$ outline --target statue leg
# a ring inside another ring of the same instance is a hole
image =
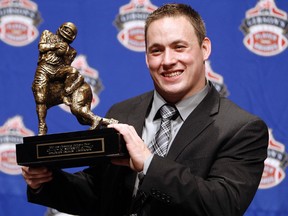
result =
[[[89,125],[91,126],[90,129],[95,129],[99,127],[101,122],[102,122],[102,118],[96,115],[91,111],[87,105],[85,106],[77,106],[77,104],[73,104],[72,102],[70,109],[71,107],[71,112],[77,117],[78,121],[82,124]]]
[[[34,97],[36,104],[36,110],[38,118],[38,134],[41,135],[45,135],[47,132],[46,118],[47,112],[47,108],[46,101],[47,97],[48,79],[47,75],[45,71],[42,67],[42,65],[41,65],[37,68],[34,80],[32,85],[32,89]]]
[[[63,101],[67,106],[70,106],[72,102],[71,99],[71,94],[77,89],[84,83],[84,79],[83,77],[77,69],[69,65],[67,65],[58,69],[57,74],[56,73],[57,78],[61,78],[65,77],[64,86],[65,91]]]
[[[38,117],[38,135],[44,135],[46,134],[48,129],[47,126],[45,119],[46,119],[47,111],[47,106],[44,104],[37,104],[36,106],[36,110]]]
[[[114,123],[118,123],[118,121],[114,119],[111,119],[103,118],[93,113],[90,108],[91,106],[92,96],[92,92],[90,86],[86,83],[85,83],[71,95],[72,97],[72,102],[70,106],[71,112],[77,117],[78,121],[82,124],[87,124],[91,126],[90,128],[91,130],[100,128],[100,126]]]

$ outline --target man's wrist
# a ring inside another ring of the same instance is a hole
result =
[[[142,171],[143,175],[146,175],[147,172],[149,167],[154,155],[152,153],[144,162],[143,170]]]
[[[28,189],[31,193],[36,194],[40,193],[43,187],[43,185],[39,185],[41,186],[35,189],[33,187],[32,189],[29,185],[28,188]]]

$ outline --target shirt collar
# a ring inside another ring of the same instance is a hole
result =
[[[210,88],[211,88],[209,84],[206,84],[205,87],[195,94],[189,97],[184,99],[175,104],[176,107],[179,113],[182,120],[185,121],[186,119],[195,108],[197,107],[207,94]],[[150,113],[151,117],[155,120],[158,110],[166,103],[167,103],[162,97],[155,89],[154,92],[154,96],[152,105]],[[205,82],[208,83],[210,82]]]

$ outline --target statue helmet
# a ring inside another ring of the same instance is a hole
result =
[[[58,32],[61,36],[70,42],[73,42],[77,35],[77,27],[71,22],[66,22],[64,23],[59,27]]]

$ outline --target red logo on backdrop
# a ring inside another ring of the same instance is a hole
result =
[[[206,61],[205,64],[205,68],[206,78],[211,81],[214,86],[220,94],[221,95],[225,97],[227,97],[229,96],[229,92],[224,82],[223,76],[213,71],[210,61]]]
[[[95,108],[99,103],[100,100],[98,96],[104,87],[103,86],[101,81],[99,77],[99,72],[95,69],[90,67],[87,62],[86,58],[84,55],[81,55],[77,56],[71,65],[77,69],[81,74],[84,78],[84,79],[90,86],[91,87],[93,96],[91,104],[91,110]],[[70,112],[70,108],[66,105],[64,104],[60,104],[62,105],[59,105],[62,109],[68,112]]]
[[[37,4],[29,0],[0,0],[0,39],[4,42],[10,45],[15,46],[24,46],[34,41],[37,37],[39,33],[36,27],[41,21],[41,18],[38,9]]]
[[[272,133],[272,131],[270,128],[269,133],[269,138],[268,155],[267,159],[265,161],[265,165],[264,170],[261,181],[259,187],[261,189],[265,189],[274,187],[281,183],[284,180],[285,176],[285,168],[287,167],[288,161],[288,156],[285,151],[285,145],[275,140]]]
[[[264,56],[271,56],[276,55],[282,52],[287,48],[288,44],[288,24],[287,13],[277,8],[274,0],[259,0],[256,6],[246,12],[246,17],[241,25],[241,29],[245,35],[243,42],[246,47],[252,52],[259,55]]]
[[[0,171],[1,171],[7,174],[14,175],[21,174],[21,171],[20,166],[17,165],[16,158],[16,148],[15,144],[22,143],[23,143],[23,137],[29,136],[33,136],[34,135],[33,131],[30,130],[26,128],[25,127],[23,123],[22,119],[20,116],[16,116],[12,118],[7,120],[8,121],[4,123],[4,125],[0,127]]]
[[[125,5],[121,7],[114,23],[119,31],[117,37],[120,43],[127,48],[133,51],[144,52],[145,50],[145,40],[144,31],[145,21],[149,14],[154,11],[157,7],[151,4],[150,0],[131,0],[130,3]]]

